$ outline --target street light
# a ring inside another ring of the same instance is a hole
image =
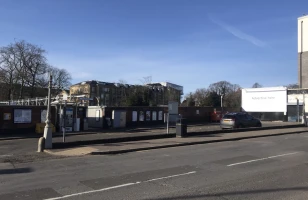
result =
[[[51,94],[52,80],[52,76],[51,73],[49,78],[48,95],[48,102],[47,106],[46,123],[44,130],[45,146],[46,149],[51,149],[52,147],[52,129],[50,117],[51,101]]]
[[[221,95],[221,110],[223,116],[223,95]]]

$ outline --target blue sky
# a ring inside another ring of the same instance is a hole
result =
[[[178,84],[183,85],[185,94],[199,88],[203,88],[212,83],[223,80],[238,84],[243,87],[251,87],[253,83],[258,82],[264,86],[278,86],[297,82],[297,18],[308,12],[308,0],[273,0],[267,1],[231,0],[92,0],[0,0],[0,46],[4,46],[16,40],[24,40],[41,46],[48,51],[47,57],[50,64],[60,68],[65,68],[72,74],[74,83],[86,80],[97,80],[111,82],[116,82],[121,79],[131,84],[140,84],[141,77],[152,76],[152,82],[167,81]]]

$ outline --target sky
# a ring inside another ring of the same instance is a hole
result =
[[[47,51],[46,57],[51,65],[68,70],[72,76],[72,84],[87,80],[96,80],[110,82],[116,82],[123,80],[130,84],[141,84],[143,77],[152,77],[152,82],[162,82],[166,81],[184,86],[184,94],[192,92],[199,88],[206,88],[212,83],[225,80],[243,87],[251,87],[256,81],[265,87],[280,86],[297,82],[297,18],[308,12],[308,0],[260,0],[256,1],[242,0],[110,0],[0,0],[0,46],[5,46],[17,40],[23,40],[40,46]]]

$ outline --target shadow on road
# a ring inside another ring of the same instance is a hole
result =
[[[228,192],[224,192],[209,194],[190,195],[174,196],[170,197],[150,198],[146,200],[167,200],[165,199],[171,200],[190,199],[205,199],[211,197],[222,197],[246,195],[253,194],[257,194],[259,195],[267,193],[274,193],[292,191],[308,191],[308,187],[293,187],[291,188],[283,188],[269,189],[251,190],[241,191],[237,191],[231,192],[233,191]]]
[[[33,171],[33,169],[29,168],[17,168],[13,169],[0,169],[0,175],[7,174],[16,174],[25,173],[29,173]]]

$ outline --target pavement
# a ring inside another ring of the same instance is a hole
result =
[[[231,141],[252,138],[273,136],[289,134],[295,134],[300,133],[307,132],[308,129],[305,127],[300,127],[296,128],[276,129],[250,131],[240,132],[221,133],[215,134],[208,134],[190,137],[180,138],[182,137],[175,137],[160,139],[147,140],[124,142],[108,143],[84,145],[71,148],[50,149],[46,149],[45,152],[52,155],[61,156],[77,156],[90,154],[95,155],[117,154],[126,153],[130,152],[154,149],[175,147],[209,143]]]
[[[280,199],[285,200],[306,200],[308,195],[308,153],[308,133],[281,135],[274,137],[264,137],[217,143],[195,145],[135,152],[127,154],[96,156],[71,157],[63,159],[51,159],[40,161],[23,163],[13,162],[0,163],[0,200],[40,200],[44,199],[55,200],[62,199],[103,200],[133,200],[137,199],[150,200],[160,200],[165,199],[174,200],[189,199],[230,200],[241,199],[264,200]]]
[[[135,127],[116,129],[108,129],[104,130],[91,128],[91,129],[86,131],[74,132],[70,132],[66,133],[67,141],[84,141],[86,137],[88,141],[89,140],[96,140],[104,138],[119,138],[123,137],[132,136],[136,137],[137,134],[142,135],[162,135],[166,133],[166,126],[164,123],[163,125],[143,126],[139,127]],[[217,133],[222,131],[218,123],[193,123],[188,125],[188,132],[192,133],[207,132]],[[34,138],[38,138],[43,136],[43,134],[31,133],[25,133],[22,132],[18,133],[6,133],[8,134],[2,133],[0,135],[0,141],[5,140],[25,139]],[[302,125],[295,122],[270,122],[264,121],[266,122],[262,122],[263,129],[274,128],[283,128],[296,126],[300,126]],[[62,141],[63,133],[54,133],[53,136],[55,139],[55,141]],[[171,127],[169,132],[175,134],[175,127]]]
[[[39,160],[46,160],[54,158],[61,159],[67,156],[80,156],[90,154],[93,152],[100,153],[104,149],[104,154],[124,152],[137,151],[143,148],[144,149],[163,148],[182,145],[190,145],[202,142],[202,143],[210,141],[203,141],[203,138],[221,138],[222,135],[231,135],[228,133],[216,133],[212,131],[203,131],[209,127],[209,126],[202,124],[197,124],[193,125],[189,125],[188,130],[191,133],[207,134],[202,137],[196,136],[184,139],[179,139],[175,138],[175,130],[171,128],[169,136],[165,133],[165,129],[160,129],[147,127],[143,127],[131,129],[126,129],[126,132],[122,132],[118,130],[112,130],[115,132],[103,132],[75,135],[72,134],[67,137],[64,144],[61,137],[57,137],[53,138],[53,147],[57,149],[52,150],[51,154],[41,154],[37,153],[38,138],[28,138],[4,140],[0,140],[0,162],[12,162],[16,163],[29,162],[33,162]],[[289,128],[284,128],[287,127],[297,125],[293,123],[271,123],[267,122],[262,124],[271,128],[278,125],[283,128],[281,132],[289,131],[294,132]],[[173,140],[163,140],[157,143],[160,140],[154,140],[150,142],[152,139],[163,138],[170,138],[173,137]],[[261,130],[260,134],[266,130]],[[122,142],[132,142],[127,144]],[[156,132],[158,130],[161,132]]]

